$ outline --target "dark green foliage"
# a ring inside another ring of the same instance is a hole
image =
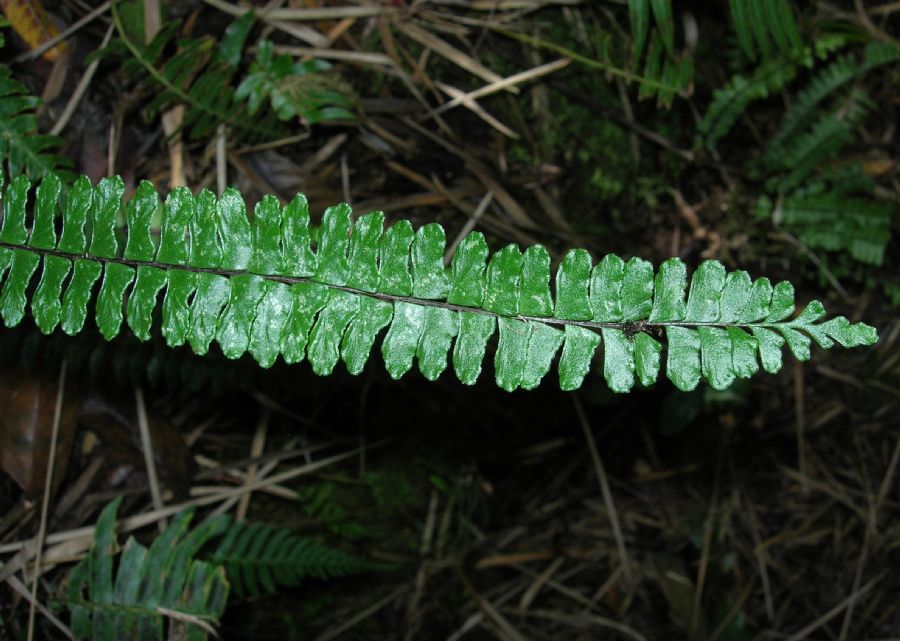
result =
[[[102,340],[95,328],[89,326],[72,338],[60,332],[46,336],[30,323],[23,323],[15,328],[0,331],[0,366],[15,366],[36,373],[58,370],[64,358],[69,372],[76,373],[79,381],[111,393],[117,386],[125,390],[133,385],[162,390],[184,400],[199,393],[214,397],[259,384],[276,390],[283,379],[274,373],[260,378],[259,366],[250,358],[236,363],[229,361],[220,353],[215,351],[202,357],[195,354],[187,347],[171,349],[161,337],[155,335],[145,343],[131,335],[122,335],[112,342]]]
[[[359,496],[347,491],[347,486],[331,481],[325,480],[299,488],[297,492],[298,500],[304,513],[326,527],[331,533],[345,541],[360,541],[373,531],[372,523],[363,524],[357,515],[372,505],[372,497],[366,486],[363,498],[365,505],[360,504]]]
[[[766,189],[778,203],[777,207],[768,207],[777,221],[793,232],[808,246],[829,251],[843,251],[864,264],[881,265],[890,235],[891,216],[897,205],[873,198],[874,183],[852,166],[848,171],[835,172],[828,165],[853,138],[862,120],[878,109],[860,89],[841,94],[841,89],[871,70],[900,60],[900,50],[892,44],[870,43],[861,56],[846,55],[830,63],[816,74],[792,104],[758,164],[762,172],[767,175]],[[763,209],[770,200],[767,196],[761,203]]]
[[[252,118],[244,104],[236,99],[233,87],[244,44],[255,17],[252,12],[245,13],[229,27],[219,45],[210,37],[193,39],[177,38],[180,25],[177,21],[168,23],[147,46],[141,46],[130,38],[114,3],[113,14],[119,37],[106,51],[129,56],[124,67],[131,76],[149,84],[155,96],[145,108],[145,116],[149,119],[157,118],[158,113],[178,103],[187,104],[183,127],[192,140],[210,140],[221,123],[229,126],[233,137],[239,139],[270,139],[288,135],[271,111]],[[176,52],[168,54],[174,46]]]
[[[778,158],[783,151],[785,146],[796,134],[813,121],[820,106],[829,96],[852,80],[877,67],[900,59],[900,53],[893,45],[882,43],[871,43],[867,46],[861,62],[852,54],[845,55],[830,63],[814,76],[809,83],[794,99],[784,117],[777,133],[770,141],[763,162],[768,166],[776,166],[779,162]]]
[[[878,109],[860,88],[840,92],[872,69],[900,61],[900,50],[891,43],[869,43],[860,54],[848,53],[829,63],[816,73],[792,101],[761,157],[748,163],[752,175],[765,179],[763,187],[766,193],[759,201],[757,212],[765,212],[794,233],[808,246],[833,251],[845,251],[855,259],[868,264],[881,264],[890,235],[891,214],[896,208],[889,203],[872,199],[873,184],[864,185],[846,175],[836,179],[829,165],[853,138],[862,121]],[[769,57],[760,64],[749,79],[739,74],[734,76],[725,88],[716,91],[704,117],[698,125],[699,141],[710,150],[716,148],[718,141],[727,135],[752,101],[766,98],[794,79],[798,66],[793,59]],[[732,2],[734,12],[747,11],[766,2]],[[785,35],[781,42],[792,42]]]
[[[298,117],[308,124],[337,119],[353,120],[352,102],[347,96],[348,90],[333,76],[322,73],[329,68],[328,63],[318,60],[296,63],[288,55],[274,56],[271,41],[259,40],[257,58],[245,75],[239,74],[243,48],[255,20],[254,12],[248,11],[231,23],[218,45],[211,37],[193,39],[177,38],[179,23],[169,23],[145,48],[130,39],[118,14],[114,12],[120,38],[109,50],[125,50],[130,57],[125,66],[133,76],[149,81],[156,94],[145,109],[145,115],[150,119],[174,104],[185,103],[188,107],[183,126],[192,140],[208,140],[214,136],[218,125],[225,124],[231,128],[233,137],[239,139],[271,139],[286,136],[289,132],[279,121]],[[265,103],[271,103],[271,109],[259,110]],[[174,45],[176,53],[168,55]]]
[[[433,223],[415,230],[404,220],[384,231],[384,215],[378,211],[353,219],[349,205],[330,207],[323,216],[320,241],[314,251],[310,242],[308,205],[300,194],[285,206],[269,195],[256,204],[251,222],[239,192],[229,188],[219,199],[207,191],[174,190],[162,204],[152,184],[143,181],[124,209],[128,228],[123,251],[113,228],[124,188],[120,178],[106,178],[95,187],[84,176],[74,183],[63,211],[58,208],[60,180],[50,174],[36,190],[32,225],[26,225],[29,180],[19,176],[7,186],[0,240],[0,314],[8,328],[20,323],[29,307],[39,328],[48,334],[60,326],[68,335],[81,332],[99,281],[93,315],[101,333],[107,340],[120,333],[123,319],[139,339],[148,339],[161,292],[161,332],[171,347],[188,343],[197,354],[205,354],[214,338],[229,359],[248,352],[266,368],[280,355],[290,364],[307,358],[317,374],[328,375],[342,358],[353,375],[361,372],[380,333],[387,329],[381,348],[388,373],[398,379],[417,363],[424,377],[434,381],[447,367],[452,352],[452,367],[461,381],[472,385],[480,374],[489,338],[499,331],[494,367],[497,384],[507,390],[536,388],[558,357],[559,384],[564,391],[579,388],[601,343],[604,376],[612,391],[628,392],[636,382],[650,386],[658,377],[666,338],[666,374],[680,390],[693,389],[703,377],[719,390],[762,369],[778,371],[785,340],[797,359],[808,360],[810,337],[823,347],[871,345],[878,339],[874,328],[838,317],[820,324],[825,309],[815,300],[794,320],[793,287],[785,282],[773,287],[765,277],[752,281],[745,271],[729,272],[717,261],[704,261],[688,283],[687,267],[678,259],[666,260],[656,272],[648,261],[607,256],[595,265],[586,250],[570,250],[555,275],[555,296],[550,289],[550,256],[545,248],[509,245],[490,257],[484,236],[475,231],[461,241],[448,269],[444,266],[445,238],[442,227]],[[150,232],[150,221],[159,213],[162,222],[159,247]],[[57,242],[54,220],[61,213],[62,235]],[[33,293],[29,286],[36,272],[41,275]]]
[[[770,188],[783,194],[798,186],[825,160],[835,155],[850,138],[861,120],[874,107],[861,90],[855,90],[842,97],[830,111],[823,103],[850,82],[875,68],[900,60],[900,50],[893,45],[881,43],[869,43],[861,59],[851,55],[845,55],[831,63],[813,77],[805,89],[801,91],[785,115],[778,131],[769,143],[761,162],[764,172],[780,174],[770,181]]]
[[[809,177],[827,160],[834,157],[852,138],[854,132],[864,118],[874,107],[870,100],[861,91],[850,95],[844,104],[832,111],[820,113],[809,129],[803,131],[785,143],[779,153],[771,158],[772,164],[766,168],[775,174],[767,183],[766,188],[773,192],[785,194],[800,186]]]
[[[294,63],[292,56],[284,55],[275,56],[270,40],[259,40],[257,58],[235,92],[235,100],[247,100],[249,115],[254,115],[267,99],[271,104],[272,109],[282,121],[298,117],[309,124],[336,119],[355,120],[352,101],[346,95],[347,90],[337,84],[328,77],[320,73],[331,67],[326,61],[312,60]]]
[[[692,83],[694,72],[694,61],[689,52],[677,52],[675,45],[675,24],[671,0],[632,0],[628,3],[633,45],[634,65],[639,66],[643,58],[639,92],[639,98],[644,99],[655,96],[659,105],[670,106],[676,94],[688,94]]]
[[[772,216],[778,223],[795,232],[803,243],[810,247],[834,251],[845,251],[855,260],[870,265],[881,265],[890,235],[891,216],[898,210],[897,204],[874,199],[872,195],[874,184],[870,178],[861,174],[858,169],[833,173],[826,179],[817,181],[774,202],[768,197],[762,197],[758,204],[758,213],[767,217]]]
[[[254,597],[274,593],[281,587],[296,586],[306,578],[325,579],[344,577],[360,573],[388,569],[386,565],[364,560],[338,550],[326,547],[314,539],[298,536],[288,528],[271,526],[258,523],[235,523],[228,530],[211,558],[211,562],[217,565],[223,565],[236,595]]]
[[[764,58],[769,58],[778,53],[787,58],[799,56],[803,48],[791,0],[729,0],[733,25],[738,38],[738,42],[744,54],[752,60],[756,60],[759,53]]]
[[[419,485],[406,466],[388,464],[377,470],[368,470],[357,479],[325,479],[302,486],[297,491],[298,500],[303,512],[319,526],[326,529],[341,540],[358,544],[365,541],[379,541],[390,540],[392,545],[407,550],[417,550],[420,542],[418,530],[409,530],[399,526],[414,507],[427,500],[426,490]]]
[[[54,151],[63,143],[59,137],[37,134],[37,123],[34,110],[40,103],[39,99],[29,94],[25,86],[12,78],[8,67],[0,64],[0,158],[6,158],[10,175],[26,174],[35,179],[42,177],[54,171],[58,172],[70,166],[72,162]]]
[[[763,63],[748,77],[738,74],[734,75],[725,87],[716,90],[704,116],[698,125],[699,138],[703,145],[709,149],[714,149],[720,139],[724,137],[730,132],[738,118],[742,116],[751,102],[766,98],[774,92],[778,91],[795,77],[797,67],[780,59]]]
[[[190,620],[194,618],[212,625],[223,614],[228,594],[228,586],[223,568],[198,560],[194,557],[208,539],[222,532],[227,525],[228,517],[213,519],[188,532],[192,512],[185,512],[176,517],[167,529],[155,539],[149,550],[130,537],[123,550],[116,571],[114,559],[117,548],[114,529],[120,499],[115,499],[102,513],[96,526],[93,544],[88,554],[71,572],[63,601],[71,613],[71,628],[77,638],[97,641],[183,639],[200,641],[208,638],[207,630]]]

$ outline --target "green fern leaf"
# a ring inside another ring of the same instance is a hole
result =
[[[386,570],[390,566],[361,559],[341,551],[326,547],[313,539],[297,536],[288,528],[269,526],[264,524],[243,522],[233,524],[227,531],[211,559],[212,564],[224,566],[229,580],[238,596],[258,597],[264,594],[272,594],[282,587],[296,586],[305,578],[324,579],[344,577],[365,572]]]
[[[900,57],[900,51],[894,45],[883,43],[871,43],[867,46],[862,63],[858,62],[854,56],[850,55],[843,56],[828,65],[813,78],[804,90],[800,92],[787,112],[778,131],[769,144],[763,163],[772,166],[784,151],[785,144],[812,120],[821,103],[838,89],[854,79],[879,66],[897,61]]]
[[[770,61],[760,65],[748,79],[739,74],[734,76],[726,86],[715,91],[706,113],[698,125],[699,138],[708,149],[714,149],[718,141],[730,132],[738,118],[743,114],[750,102],[766,98],[792,80],[796,73],[796,67],[783,61]]]
[[[115,2],[111,11],[120,38],[104,52],[126,54],[130,57],[124,67],[131,77],[141,78],[154,86],[155,95],[145,108],[145,116],[152,119],[159,112],[179,103],[189,106],[182,125],[192,140],[207,140],[214,136],[218,125],[225,124],[232,128],[234,137],[242,140],[273,139],[286,135],[284,129],[271,112],[252,118],[244,105],[235,99],[233,82],[236,71],[235,60],[240,60],[240,50],[252,25],[252,13],[245,14],[232,23],[230,30],[218,47],[211,38],[178,39],[176,52],[168,59],[165,54],[178,32],[178,22],[169,23],[144,48],[133,42],[124,27]]]
[[[256,18],[254,11],[251,10],[246,12],[233,21],[226,29],[224,34],[217,47],[217,60],[230,67],[235,67],[240,63],[242,51],[247,38],[255,22]]]
[[[28,94],[26,87],[12,78],[8,67],[0,65],[0,158],[6,158],[10,175],[13,176],[24,173],[36,180],[54,171],[61,172],[71,165],[69,160],[53,151],[63,143],[61,139],[55,136],[37,134],[37,121],[33,111],[40,103],[39,99]]]
[[[688,51],[677,53],[675,49],[675,28],[671,0],[634,0],[629,2],[629,17],[633,41],[632,53],[635,66],[639,64],[643,56],[643,68],[641,77],[635,79],[639,84],[638,98],[642,100],[655,97],[659,106],[670,106],[676,94],[688,95],[693,79],[693,59]],[[651,29],[650,20],[652,14],[654,24]]]
[[[820,115],[809,131],[790,139],[780,154],[775,158],[770,159],[774,164],[766,167],[769,171],[780,172],[766,184],[769,189],[783,194],[788,193],[799,186],[827,159],[833,156],[847,143],[852,139],[853,132],[865,116],[873,107],[871,101],[861,92],[854,92],[848,99],[847,103],[831,113],[827,112]]]
[[[207,631],[188,620],[194,618],[213,623],[223,614],[229,588],[221,568],[193,558],[206,541],[222,532],[227,525],[228,516],[210,520],[191,531],[187,529],[192,516],[191,511],[178,515],[166,530],[156,538],[148,550],[130,537],[119,560],[118,571],[114,571],[115,538],[114,533],[115,517],[121,499],[115,499],[102,513],[96,526],[94,541],[88,555],[72,570],[63,601],[71,613],[72,631],[78,639],[110,640],[129,639],[154,641],[176,637],[199,641],[207,639]],[[181,616],[169,620],[166,610]]]
[[[355,116],[351,111],[353,104],[347,96],[349,89],[341,86],[320,73],[330,68],[326,61],[314,60],[296,63],[288,55],[274,56],[272,43],[265,39],[259,41],[257,59],[251,66],[250,71],[237,87],[234,96],[236,101],[247,100],[249,115],[255,114],[267,98],[280,121],[298,117],[305,122],[313,124],[327,120],[341,119],[354,120]]]
[[[695,272],[688,290],[685,264],[677,260],[665,261],[656,274],[647,261],[607,256],[595,266],[585,250],[573,250],[560,264],[551,293],[549,256],[545,248],[507,246],[489,258],[484,238],[477,231],[463,240],[447,271],[443,262],[445,239],[442,227],[432,223],[415,231],[403,220],[383,232],[383,213],[369,213],[353,222],[348,205],[329,208],[322,219],[321,238],[314,252],[310,243],[308,206],[301,196],[283,208],[269,196],[258,203],[251,222],[239,192],[229,189],[218,199],[206,190],[194,197],[184,189],[172,192],[162,206],[152,185],[144,181],[125,205],[127,232],[124,250],[118,246],[114,225],[123,189],[121,179],[106,179],[91,189],[85,178],[77,181],[73,198],[83,209],[64,208],[61,242],[57,243],[52,221],[57,209],[58,180],[48,177],[38,189],[31,234],[25,224],[29,181],[19,176],[5,190],[6,209],[0,233],[0,315],[8,327],[20,323],[29,304],[43,331],[80,332],[98,279],[94,319],[107,340],[120,333],[123,320],[141,340],[148,337],[162,293],[162,331],[171,346],[188,342],[197,354],[205,353],[214,339],[229,359],[249,352],[265,367],[281,355],[288,363],[308,359],[315,373],[327,376],[341,359],[354,374],[362,370],[381,331],[387,329],[380,348],[389,374],[398,379],[416,363],[427,379],[434,380],[451,364],[460,380],[471,385],[478,378],[491,336],[499,334],[494,363],[497,384],[507,390],[537,387],[558,356],[559,385],[567,391],[581,386],[598,346],[603,345],[603,374],[612,390],[627,393],[637,380],[646,386],[657,379],[666,336],[666,375],[681,389],[692,389],[703,375],[716,389],[726,386],[737,376],[749,376],[758,352],[765,365],[774,362],[778,335],[824,336],[823,331],[845,345],[872,344],[878,337],[869,325],[824,324],[824,331],[768,309],[781,309],[793,291],[786,282],[773,290],[764,278],[752,284],[744,272],[727,273],[716,261],[707,261]],[[163,221],[158,249],[148,227],[159,211]],[[29,296],[29,283],[40,270],[39,295]],[[74,270],[65,292],[63,272]],[[92,221],[89,239],[84,221]]]
[[[792,3],[786,0],[764,0],[764,11],[771,35],[778,49],[784,54],[795,54],[801,50],[802,44],[792,7]]]
[[[778,222],[797,234],[800,240],[810,247],[819,248],[829,251],[846,251],[857,261],[871,265],[881,265],[891,234],[890,227],[892,218],[897,209],[895,204],[849,194],[839,187],[833,187],[826,190],[800,190],[780,201],[776,213],[766,199],[761,200],[761,211],[770,214],[775,214]]]

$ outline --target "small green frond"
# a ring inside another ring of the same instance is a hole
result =
[[[629,8],[629,18],[633,40],[632,53],[634,66],[638,67],[643,58],[643,65],[640,77],[631,76],[639,85],[638,98],[642,100],[655,97],[659,106],[669,107],[676,95],[688,95],[692,87],[694,66],[692,57],[688,51],[678,53],[675,48],[675,25],[671,0],[633,0],[628,2]],[[654,22],[651,27],[651,14]]]
[[[234,138],[245,140],[278,138],[287,135],[273,114],[267,112],[260,117],[253,117],[242,103],[235,99],[233,83],[241,50],[253,22],[253,12],[245,13],[230,26],[225,39],[217,46],[211,38],[179,39],[174,55],[167,58],[164,53],[178,34],[178,22],[169,23],[144,47],[131,41],[114,2],[111,12],[120,38],[108,51],[130,55],[125,67],[130,76],[147,80],[154,88],[155,96],[144,109],[146,117],[151,118],[174,104],[182,103],[188,106],[183,125],[192,140],[207,140],[214,136],[218,125],[224,124],[232,128]]]
[[[885,294],[891,302],[894,307],[900,307],[900,282],[886,280],[881,283]]]
[[[538,244],[523,251],[511,244],[489,258],[484,236],[474,231],[461,242],[448,270],[444,265],[445,235],[439,224],[414,229],[404,220],[384,231],[384,215],[377,211],[353,220],[349,205],[326,209],[316,250],[310,246],[308,202],[300,195],[284,207],[269,195],[257,204],[251,221],[239,192],[229,188],[219,199],[207,191],[174,190],[162,204],[153,186],[144,181],[126,206],[127,234],[123,250],[113,228],[124,188],[121,179],[105,179],[93,188],[85,177],[77,181],[62,216],[62,236],[58,243],[53,222],[58,210],[58,180],[49,176],[36,191],[33,227],[25,225],[30,182],[21,176],[7,186],[0,242],[0,315],[8,327],[20,323],[28,307],[46,334],[61,326],[69,335],[80,332],[99,281],[93,317],[107,340],[119,334],[124,320],[138,338],[146,341],[162,294],[162,333],[170,346],[188,343],[197,354],[205,354],[214,339],[229,359],[249,352],[265,368],[281,355],[288,364],[308,359],[315,373],[327,376],[341,359],[353,375],[362,371],[381,332],[387,331],[380,347],[388,373],[398,379],[416,363],[426,379],[434,380],[451,364],[461,382],[473,384],[480,374],[491,336],[500,334],[493,362],[497,384],[507,390],[536,388],[558,358],[559,384],[564,391],[578,388],[591,368],[593,356],[602,344],[603,375],[613,391],[628,392],[636,382],[651,385],[658,377],[667,338],[666,374],[680,389],[693,389],[703,375],[716,389],[757,371],[757,353],[768,372],[779,369],[781,336],[832,336],[844,345],[870,345],[878,339],[873,327],[836,321],[817,326],[787,319],[793,307],[793,290],[786,282],[773,289],[765,277],[752,283],[744,271],[727,274],[720,263],[707,260],[694,274],[688,289],[686,266],[675,258],[664,262],[657,273],[647,261],[607,256],[594,266],[586,250],[572,250],[560,264],[551,293],[549,253]],[[150,221],[161,208],[162,230],[158,248],[149,232]],[[33,294],[29,286],[37,272],[40,282]],[[808,352],[794,350],[796,356],[808,359]],[[825,348],[832,341],[816,339]]]
[[[774,163],[776,158],[784,153],[784,149],[790,140],[794,136],[813,119],[822,102],[841,87],[872,69],[882,65],[897,61],[900,57],[900,51],[893,45],[882,43],[871,43],[867,46],[862,63],[857,61],[856,57],[848,54],[836,60],[821,70],[797,96],[785,115],[779,130],[770,142],[763,162],[770,165]]]
[[[780,200],[776,210],[766,198],[761,200],[761,210],[773,216],[777,222],[796,234],[803,243],[810,247],[833,251],[846,251],[857,261],[871,265],[881,265],[887,245],[891,236],[891,219],[898,209],[897,204],[873,199],[870,192],[862,191],[855,193],[848,191],[845,183],[823,189],[799,190],[793,194]]]
[[[296,586],[306,578],[325,579],[344,577],[361,573],[389,569],[387,565],[364,560],[338,550],[326,547],[314,539],[298,536],[288,528],[271,526],[259,523],[234,523],[227,531],[210,560],[213,564],[224,566],[229,580],[237,596],[259,597],[264,594],[272,594],[282,587]]]
[[[39,99],[28,94],[26,87],[12,78],[8,67],[0,65],[0,158],[6,158],[10,177],[25,173],[33,179],[37,179],[55,171],[60,172],[71,166],[71,162],[54,151],[63,143],[59,137],[37,134],[37,120],[33,111],[40,103]]]
[[[114,570],[116,543],[114,531],[115,519],[120,499],[116,499],[103,510],[95,529],[94,541],[86,557],[72,569],[63,601],[71,613],[71,628],[77,639],[159,641],[165,638],[182,638],[192,641],[202,641],[208,638],[207,630],[191,621],[195,619],[213,625],[223,613],[228,593],[228,585],[222,568],[193,558],[208,539],[221,533],[227,525],[228,516],[210,520],[191,531],[187,531],[193,513],[185,512],[177,516],[166,530],[156,538],[149,550],[130,537],[119,559],[118,570]]]
[[[671,0],[651,0],[650,4],[652,9],[654,18],[660,38],[667,54],[671,57],[675,57],[675,32],[673,11],[671,4]]]
[[[288,55],[274,56],[273,45],[269,40],[259,40],[257,59],[235,91],[235,101],[247,101],[250,115],[254,114],[268,100],[279,119],[285,121],[296,117],[311,124],[334,119],[355,120],[352,101],[348,96],[351,91],[333,78],[319,73],[328,69],[329,64],[318,59],[295,64]]]
[[[785,194],[800,186],[824,161],[832,157],[846,144],[850,141],[856,128],[873,106],[867,96],[861,92],[854,92],[842,106],[832,112],[822,113],[809,130],[788,140],[778,155],[762,159],[773,163],[765,166],[765,170],[778,174],[766,184],[770,190]]]
[[[703,118],[698,125],[698,133],[703,145],[709,149],[714,149],[718,141],[730,132],[738,118],[743,114],[750,102],[766,98],[792,80],[796,73],[796,66],[782,61],[770,61],[760,65],[749,78],[739,75],[734,75],[726,86],[715,91],[711,102]]]

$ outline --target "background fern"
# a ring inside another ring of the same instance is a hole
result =
[[[880,66],[896,61],[900,56],[896,47],[885,43],[871,43],[866,46],[861,62],[852,54],[847,54],[830,63],[812,78],[807,86],[798,94],[783,118],[779,130],[769,142],[763,161],[768,167],[777,166],[779,154],[784,150],[785,143],[796,135],[813,120],[820,105],[830,96],[847,83]]]
[[[786,57],[796,57],[802,52],[802,43],[794,13],[795,3],[784,0],[729,0],[732,22],[741,50],[751,60],[756,60],[760,55],[765,59],[771,58],[777,52]]]
[[[227,525],[228,517],[212,519],[191,531],[187,529],[192,517],[192,512],[181,513],[154,541],[148,550],[131,537],[125,545],[116,571],[113,558],[116,550],[114,527],[120,498],[105,508],[97,522],[93,544],[86,557],[74,567],[69,577],[63,602],[71,613],[71,627],[77,639],[107,640],[130,639],[145,641],[178,638],[194,641],[208,639],[207,628],[223,614],[228,594],[228,583],[222,568],[195,558],[196,554],[209,538],[221,532]],[[190,620],[196,619],[207,623],[206,629]]]
[[[331,67],[324,61],[315,59],[296,63],[286,54],[274,56],[272,42],[262,38],[258,44],[257,58],[235,91],[234,100],[247,100],[249,115],[255,115],[266,100],[270,102],[272,111],[283,121],[298,118],[305,123],[312,124],[330,120],[355,120],[352,102],[348,96],[349,90],[347,86],[322,73]]]
[[[71,162],[65,157],[56,152],[63,142],[59,137],[39,134],[34,110],[40,103],[39,99],[30,95],[26,87],[12,78],[10,69],[4,65],[0,65],[0,158],[5,158],[9,173],[13,176],[24,173],[34,178],[39,178],[55,171],[66,177],[71,175],[65,172],[71,166]]]
[[[900,60],[900,51],[893,43],[868,43],[861,54],[846,53],[816,72],[789,107],[761,156],[747,163],[751,176],[765,179],[756,211],[773,216],[775,221],[794,233],[808,246],[829,251],[844,251],[858,261],[872,265],[881,264],[890,235],[891,215],[897,204],[872,198],[873,183],[861,184],[844,172],[839,179],[829,165],[848,144],[863,121],[877,108],[861,89],[851,87],[849,91],[841,91],[871,71]],[[737,73],[724,88],[717,90],[698,128],[700,143],[712,150],[728,134],[753,101],[764,99],[794,80],[802,57],[811,65],[814,58],[809,51],[802,54],[792,45],[789,51],[769,46],[762,62],[748,79]],[[786,3],[761,1],[731,3],[736,25],[741,20],[750,20],[755,24],[769,14],[762,7],[767,4],[778,5]],[[746,53],[757,51],[753,39],[760,28],[750,29],[748,21],[739,40]],[[794,42],[794,36],[781,35],[782,44]],[[759,9],[759,20],[752,21],[752,10]],[[774,57],[777,50],[791,59]]]
[[[656,97],[658,105],[670,106],[676,94],[687,94],[693,81],[694,63],[691,53],[686,51],[680,53],[676,51],[675,38],[675,21],[671,0],[634,0],[628,3],[631,32],[633,44],[632,50],[633,60],[637,67],[643,61],[641,74],[643,79],[656,82],[640,82],[638,97],[642,99]]]
[[[105,55],[114,54],[125,59],[124,69],[129,76],[146,85],[153,96],[144,110],[146,119],[153,119],[161,112],[179,102],[188,106],[182,127],[191,140],[210,140],[220,124],[228,125],[235,140],[267,140],[285,136],[289,133],[270,110],[266,110],[257,117],[253,117],[246,104],[236,97],[234,88],[245,42],[255,22],[254,12],[246,12],[231,24],[219,43],[210,37],[194,38],[178,38],[180,22],[170,20],[146,47],[134,42],[117,8],[113,6],[113,14],[119,37],[105,51]]]
[[[781,61],[768,61],[760,65],[749,77],[736,73],[724,87],[716,90],[704,116],[697,126],[700,141],[707,149],[715,149],[718,141],[727,135],[752,102],[766,98],[786,85],[795,77],[796,69],[792,64],[785,64]]]
[[[158,113],[177,103],[184,103],[188,108],[183,126],[192,140],[210,140],[220,124],[228,125],[234,138],[240,141],[281,138],[290,133],[280,121],[298,118],[307,125],[334,119],[354,120],[352,100],[348,97],[349,89],[335,77],[324,73],[331,66],[320,60],[296,63],[287,55],[274,56],[272,42],[261,38],[257,44],[257,57],[245,74],[241,72],[242,51],[255,22],[255,13],[248,11],[232,22],[219,43],[210,37],[190,39],[177,37],[181,24],[177,21],[168,23],[145,48],[132,40],[118,13],[114,14],[120,38],[106,50],[128,58],[124,68],[132,77],[149,84],[155,96],[145,108],[145,118],[154,119]],[[268,102],[272,106],[260,110]]]
[[[307,578],[324,579],[344,577],[365,572],[386,570],[389,566],[365,560],[326,546],[312,538],[298,536],[288,528],[271,526],[259,523],[235,523],[228,531],[210,558],[211,562],[224,567],[235,593],[239,596],[257,597],[274,593],[280,588],[295,586]]]
[[[293,533],[290,529],[255,523],[232,523],[229,514],[207,520],[189,532],[193,511],[181,512],[147,549],[130,537],[121,553],[118,569],[114,571],[114,556],[118,553],[115,534],[115,519],[121,499],[117,498],[104,509],[96,524],[93,544],[86,557],[72,569],[62,601],[71,613],[72,629],[78,639],[130,639],[146,641],[177,637],[192,640],[206,639],[208,630],[223,615],[230,588],[239,596],[257,597],[274,593],[281,588],[298,585],[305,578],[330,579],[371,571],[384,571],[391,566],[364,560]],[[221,536],[221,541],[205,561],[196,558],[208,542]],[[192,619],[206,623],[206,627],[192,623]]]
[[[897,209],[897,203],[874,198],[874,180],[861,173],[857,164],[841,171],[832,171],[801,189],[795,190],[791,195],[773,200],[766,196],[761,197],[758,204],[758,214],[767,217],[795,232],[806,245],[831,251],[845,251],[857,261],[870,265],[881,265],[886,247],[890,239],[892,218]]]
[[[64,359],[68,371],[76,373],[80,381],[99,388],[127,390],[134,385],[166,392],[176,398],[186,399],[202,394],[216,398],[238,389],[245,389],[261,382],[271,391],[283,387],[284,379],[278,372],[260,372],[258,365],[249,358],[238,363],[228,361],[221,353],[215,351],[200,357],[187,348],[173,349],[157,334],[147,341],[141,341],[132,335],[119,336],[113,343],[103,340],[96,328],[88,325],[73,338],[58,331],[46,337],[33,323],[24,322],[17,327],[0,331],[0,366],[19,367],[34,374],[58,370]]]

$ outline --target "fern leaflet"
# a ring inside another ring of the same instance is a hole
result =
[[[802,44],[792,7],[792,3],[787,0],[729,0],[733,23],[740,47],[749,59],[756,60],[758,50],[764,59],[770,59],[776,50],[786,57],[796,57],[802,49]]]
[[[774,217],[776,222],[792,230],[806,245],[831,251],[846,250],[855,260],[871,265],[881,265],[891,235],[890,228],[892,217],[897,209],[897,204],[873,199],[871,181],[860,180],[866,176],[855,176],[849,172],[841,172],[838,176],[832,177],[833,185],[821,182],[795,192],[779,201],[776,208],[768,197],[761,197],[758,207],[761,214]]]
[[[693,59],[688,51],[678,54],[675,49],[675,28],[671,0],[634,0],[629,3],[629,18],[633,40],[633,55],[636,66],[644,53],[645,43],[649,42],[646,51],[638,95],[639,99],[656,97],[658,106],[670,106],[676,94],[687,95],[690,91],[694,73]],[[651,13],[653,17],[654,29],[650,25]],[[648,83],[648,79],[656,82]]]
[[[235,91],[235,100],[247,100],[250,116],[256,114],[266,97],[270,101],[272,109],[282,121],[298,117],[309,124],[338,119],[352,120],[356,118],[352,111],[353,103],[346,95],[350,91],[331,78],[318,73],[331,67],[326,61],[312,60],[296,63],[287,55],[274,56],[272,42],[262,38],[258,44],[257,59]]]

